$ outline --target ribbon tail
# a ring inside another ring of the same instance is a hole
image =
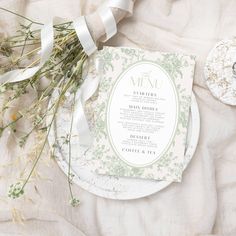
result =
[[[78,131],[79,137],[79,145],[82,146],[87,147],[87,148],[91,146],[93,140],[92,137],[88,123],[84,112],[83,105],[81,99],[81,89],[76,93],[78,94],[77,97],[78,97],[76,100],[75,113],[76,127]]]
[[[100,82],[101,72],[102,64],[100,60],[96,60],[95,67],[97,71],[96,76],[87,77],[81,87],[77,92],[76,96],[75,117],[76,123],[76,127],[79,134],[79,145],[82,146],[89,148],[92,145],[93,139],[84,111],[84,105],[87,100],[92,97],[97,90]]]

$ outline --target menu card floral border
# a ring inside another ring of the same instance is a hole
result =
[[[96,59],[102,60],[104,75],[101,80],[98,93],[99,95],[99,103],[94,108],[93,134],[95,139],[92,147],[87,152],[85,158],[89,158],[92,168],[100,174],[132,177],[164,180],[181,181],[182,174],[184,166],[184,160],[175,155],[173,151],[166,152],[157,162],[145,168],[133,167],[129,166],[118,157],[115,154],[109,142],[109,138],[107,133],[106,118],[106,109],[108,101],[109,93],[115,83],[115,79],[111,76],[107,76],[108,72],[114,72],[114,65],[116,65],[116,61],[122,62],[122,71],[126,70],[130,65],[140,61],[146,60],[150,61],[150,58],[153,58],[152,62],[156,63],[162,67],[169,75],[173,79],[176,86],[179,98],[180,106],[178,121],[176,132],[176,136],[180,136],[185,146],[186,141],[186,132],[188,124],[189,111],[191,100],[191,90],[186,96],[186,88],[181,81],[184,76],[188,76],[189,84],[185,86],[191,85],[194,72],[195,61],[193,56],[189,56],[181,54],[148,52],[141,49],[127,48],[123,47],[121,48],[103,47],[105,48],[95,55]],[[177,145],[174,139],[171,145],[171,150]]]

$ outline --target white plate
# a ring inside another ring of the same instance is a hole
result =
[[[98,175],[90,170],[86,165],[86,161],[78,159],[79,147],[77,144],[72,142],[72,159],[71,161],[72,171],[74,175],[73,182],[82,188],[98,196],[113,199],[124,200],[141,198],[156,193],[170,185],[172,182],[162,181],[157,181],[138,179]],[[66,106],[62,106],[49,136],[49,142],[50,146],[57,143],[55,150],[56,159],[58,164],[65,174],[67,175],[68,171],[68,146],[66,145],[59,147],[60,145],[61,136],[65,135],[70,126],[70,119],[71,117],[70,112]],[[193,156],[198,142],[200,126],[200,120],[198,106],[194,94],[192,94],[191,114],[189,124],[187,140],[187,146],[185,154],[184,169],[186,168]]]

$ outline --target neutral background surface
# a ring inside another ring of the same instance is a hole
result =
[[[68,203],[69,194],[66,178],[55,162],[46,157],[40,162],[36,177],[27,187],[25,197],[14,201],[8,200],[6,196],[8,185],[13,182],[23,169],[30,157],[26,156],[26,152],[16,148],[16,137],[12,134],[5,133],[0,144],[0,236],[16,235],[37,236],[78,236],[82,235],[91,236],[192,236],[200,235],[236,236],[236,108],[222,104],[213,97],[205,85],[203,69],[207,54],[218,40],[236,35],[236,0],[137,0],[133,17],[125,20],[119,25],[119,33],[107,44],[115,46],[134,46],[152,50],[172,52],[180,52],[196,55],[197,63],[194,81],[194,89],[200,109],[201,119],[201,131],[199,144],[195,156],[185,173],[182,184],[173,184],[168,188],[158,194],[138,200],[130,201],[119,201],[107,200],[93,195],[75,186],[75,191],[82,203],[78,208],[72,208]],[[19,12],[41,22],[45,22],[53,16],[58,16],[73,19],[82,14],[86,14],[95,10],[100,1],[84,0],[0,0],[0,6]],[[18,18],[0,11],[0,33],[12,34],[18,25]],[[30,96],[28,95],[12,107],[12,112],[30,102]],[[21,124],[16,128],[20,130],[22,126],[28,124]],[[9,119],[9,114],[4,116],[4,120]],[[12,224],[12,218],[17,222]]]

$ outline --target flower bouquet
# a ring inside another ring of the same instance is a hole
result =
[[[33,159],[29,171],[21,176],[19,181],[11,185],[7,196],[13,198],[17,198],[24,194],[25,187],[32,176],[46,146],[49,133],[57,114],[58,108],[69,94],[73,95],[71,122],[71,128],[74,121],[74,112],[78,101],[83,93],[82,87],[85,76],[83,76],[85,70],[88,57],[96,50],[99,42],[109,40],[117,31],[116,25],[119,21],[132,12],[134,1],[120,1],[114,0],[106,3],[94,13],[85,17],[83,15],[74,21],[62,22],[55,24],[51,22],[45,25],[35,21],[4,8],[0,8],[1,11],[5,11],[16,15],[25,20],[25,24],[20,24],[20,27],[16,35],[4,38],[0,37],[0,95],[7,95],[1,107],[0,138],[5,131],[10,129],[13,133],[17,133],[17,138],[19,146],[23,148],[31,135],[36,133],[39,140],[36,149],[34,146]],[[12,108],[15,101],[21,98],[31,90],[33,90],[37,95],[29,106],[24,109],[12,112]],[[68,182],[71,199],[70,200],[72,206],[78,206],[79,200],[73,194],[71,186],[73,177],[70,167],[70,156],[69,158]],[[23,132],[19,133],[16,127],[18,122],[23,119],[30,122],[30,128]],[[64,135],[64,143],[70,149],[70,145],[71,133]],[[10,117],[7,122],[3,120],[4,115],[10,112]],[[56,99],[49,101],[54,92],[57,94]],[[45,121],[50,117],[50,122]],[[53,150],[51,154],[53,157]]]

